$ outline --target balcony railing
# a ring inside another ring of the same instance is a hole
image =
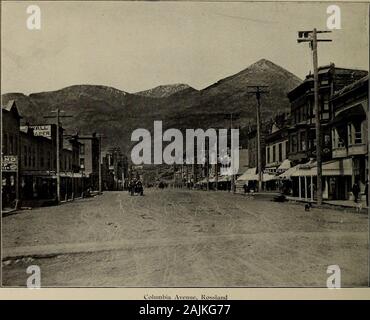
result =
[[[335,158],[343,158],[348,156],[348,152],[346,147],[334,147],[332,151],[332,157]]]
[[[348,148],[348,154],[349,156],[354,155],[366,155],[367,153],[367,145],[364,143],[360,143],[362,144],[358,144],[350,145]]]

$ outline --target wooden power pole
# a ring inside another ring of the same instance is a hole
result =
[[[333,40],[329,39],[323,39],[317,40],[317,33],[329,33],[332,31],[317,31],[315,27],[312,31],[299,31],[298,36],[297,43],[305,42],[309,42],[312,53],[313,59],[314,81],[314,100],[315,120],[316,142],[316,151],[317,173],[317,204],[320,205],[322,204],[322,161],[321,157],[322,147],[322,141],[320,123],[319,91],[318,65],[317,42],[329,42]]]
[[[44,118],[56,118],[57,125],[56,144],[56,166],[57,186],[57,203],[59,204],[61,200],[60,189],[60,138],[60,118],[63,118],[72,117],[74,116],[66,115],[61,115],[59,114],[65,112],[63,111],[58,108],[55,110],[50,112],[56,113],[56,116],[44,116]]]
[[[247,92],[250,93],[255,94],[257,101],[256,119],[257,125],[257,159],[258,181],[258,191],[261,192],[262,190],[263,175],[262,168],[262,160],[261,139],[261,121],[260,117],[261,101],[261,94],[269,92],[261,89],[262,88],[266,88],[269,86],[256,85],[258,86],[248,86],[248,88],[252,88],[256,90],[252,91]]]

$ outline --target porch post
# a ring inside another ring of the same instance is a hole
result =
[[[298,176],[299,182],[299,199],[303,198],[301,196],[301,176]]]
[[[305,200],[307,201],[308,200],[307,185],[307,176],[304,177],[305,185]]]
[[[314,187],[313,182],[313,177],[311,173],[311,185],[310,189],[311,197],[311,201],[315,200],[314,199],[314,194],[313,185]]]

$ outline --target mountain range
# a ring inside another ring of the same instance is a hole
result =
[[[231,113],[240,115],[234,121],[235,126],[245,127],[250,123],[255,123],[256,99],[254,95],[248,93],[247,86],[252,85],[267,85],[269,93],[262,96],[261,118],[267,120],[279,113],[286,112],[290,109],[287,93],[302,82],[297,76],[268,60],[262,59],[238,73],[223,79],[201,90],[197,90],[185,84],[164,85],[148,90],[135,93],[130,93],[110,87],[99,85],[74,85],[55,91],[35,93],[27,95],[20,93],[7,93],[2,95],[3,104],[14,98],[24,121],[33,124],[42,124],[51,120],[43,118],[56,108],[64,110],[65,114],[74,116],[70,118],[62,118],[62,124],[68,134],[99,132],[106,137],[103,141],[103,149],[113,146],[119,146],[125,153],[131,148],[132,144],[130,140],[132,131],[138,128],[146,128],[152,132],[153,120],[162,120],[165,128],[191,128],[228,127]]]

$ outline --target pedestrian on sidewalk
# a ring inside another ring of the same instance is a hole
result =
[[[360,188],[357,181],[353,184],[352,191],[352,192],[354,196],[354,202],[357,203],[358,201],[359,194],[360,192]]]

